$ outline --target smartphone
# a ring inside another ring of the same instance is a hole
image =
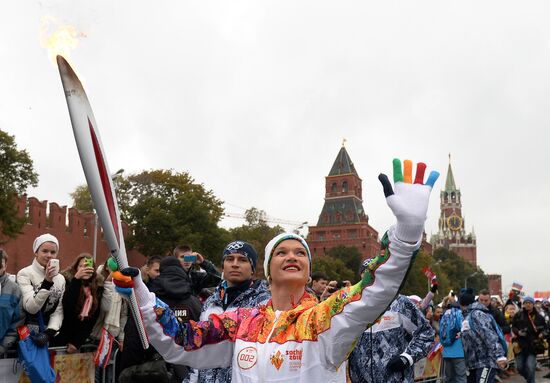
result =
[[[195,255],[184,255],[183,259],[185,263],[186,262],[195,263],[197,260],[197,256]]]
[[[59,259],[50,259],[49,264],[51,266],[55,266],[55,270],[56,270],[55,274],[57,275],[59,272],[59,267],[60,269],[59,263]]]
[[[87,267],[93,267],[93,259],[89,258],[84,258],[84,266]]]

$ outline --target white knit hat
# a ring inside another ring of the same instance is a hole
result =
[[[33,243],[33,252],[36,253],[42,244],[46,242],[51,242],[56,244],[58,252],[59,250],[59,244],[58,239],[54,236],[48,233],[45,234],[41,235],[36,238]]]
[[[310,271],[311,275],[311,262],[312,260],[310,250],[307,243],[304,238],[296,234],[292,233],[282,233],[273,238],[267,245],[265,249],[264,260],[264,272],[267,279],[270,275],[269,270],[269,266],[272,256],[273,250],[282,242],[286,240],[297,240],[305,247],[309,261]]]

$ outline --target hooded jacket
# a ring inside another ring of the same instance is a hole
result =
[[[498,334],[493,324],[495,323],[487,307],[479,302],[474,302],[466,309],[467,315],[462,323],[461,336],[467,367],[470,369],[475,369],[487,367],[498,368],[497,360],[502,359],[506,359],[506,354],[500,343]]]
[[[183,268],[179,260],[174,257],[170,256],[162,259],[160,263],[160,273],[158,277],[149,281],[148,288],[167,304],[180,320],[184,321],[193,320],[198,320],[200,315],[201,307],[200,301],[193,293],[193,289],[188,274]],[[138,331],[132,315],[128,315],[128,319],[124,329],[125,335],[125,340],[124,349],[121,354],[120,367],[120,371],[132,366],[143,363],[154,358],[156,354],[154,347],[144,350],[140,340]]]
[[[400,295],[393,301],[390,307],[372,327],[363,332],[355,348],[350,355],[348,362],[351,382],[355,383],[378,382],[414,382],[413,364],[427,355],[431,348],[434,341],[435,332],[418,308],[406,296]],[[392,357],[402,355],[408,360],[410,365],[405,371],[394,373],[386,368]]]
[[[232,366],[232,382],[345,382],[345,369],[341,366],[351,351],[356,340],[370,323],[374,323],[396,296],[411,264],[413,253],[421,243],[410,244],[399,241],[392,230],[382,240],[383,250],[370,264],[362,280],[355,285],[340,290],[321,303],[317,303],[316,298],[306,292],[294,309],[283,311],[275,310],[270,302],[263,306],[248,308],[240,308],[234,311],[211,315],[207,321],[184,323],[179,323],[167,305],[150,293],[139,278],[135,278],[135,291],[143,316],[150,342],[168,362],[187,365],[202,369]]]
[[[175,312],[177,317],[184,321],[193,320],[199,320],[201,309],[201,304],[198,298],[194,295],[192,286],[188,283],[188,275],[177,258],[170,256],[161,260],[160,265],[160,275],[149,282],[149,290],[154,293],[159,297]]]

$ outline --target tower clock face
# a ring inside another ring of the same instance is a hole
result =
[[[448,226],[451,230],[456,231],[460,230],[462,226],[462,218],[457,215],[450,215],[452,216],[448,217],[447,222]]]

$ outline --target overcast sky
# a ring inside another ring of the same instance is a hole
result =
[[[439,215],[439,190],[444,184],[450,152],[457,186],[462,190],[463,211],[468,229],[474,227],[478,240],[478,262],[486,273],[503,273],[503,289],[508,289],[514,279],[523,283],[527,291],[549,290],[550,244],[548,230],[550,180],[548,174],[550,131],[550,30],[548,2],[464,1],[457,2],[333,1],[164,1],[160,2],[112,1],[6,1],[0,4],[0,128],[16,136],[18,147],[29,151],[40,177],[39,185],[28,194],[70,206],[69,193],[84,180],[58,73],[40,43],[41,19],[56,20],[48,25],[54,31],[57,23],[75,26],[81,38],[70,59],[82,76],[94,111],[111,171],[123,168],[128,173],[165,167],[188,172],[227,203],[226,212],[239,213],[252,206],[265,210],[269,216],[291,221],[316,223],[323,204],[324,182],[343,140],[363,182],[364,206],[372,225],[381,233],[394,222],[376,178],[379,172],[391,172],[392,157],[420,160],[443,173],[432,196],[426,231],[435,234]],[[226,220],[223,225],[240,225],[242,221]]]

